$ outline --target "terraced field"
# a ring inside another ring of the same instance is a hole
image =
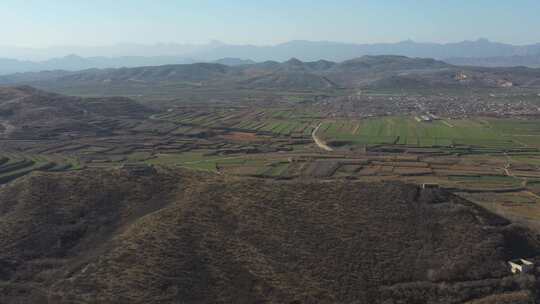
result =
[[[529,191],[519,191],[521,192],[505,193],[459,193],[459,195],[482,206],[491,211],[502,215],[510,219],[514,222],[523,224],[534,229],[540,230],[540,197],[537,195]]]
[[[238,109],[235,111],[218,110],[217,112],[200,110],[182,109],[173,112],[157,116],[154,118],[164,121],[169,121],[180,124],[185,126],[222,129],[223,128],[240,131],[258,132],[282,136],[308,136],[316,125],[317,114],[303,111],[285,110],[278,109],[265,111],[250,109]]]
[[[225,129],[287,137],[308,138],[315,127],[322,122],[319,134],[323,139],[338,146],[343,145],[369,145],[392,144],[420,147],[467,147],[501,149],[514,148],[540,148],[540,121],[532,120],[482,118],[442,119],[429,122],[419,121],[411,116],[395,116],[360,119],[355,120],[344,118],[329,118],[319,113],[314,113],[297,109],[264,111],[249,109],[245,109],[230,111],[220,110],[216,112],[181,109],[157,118],[163,121],[170,121],[181,125],[178,130],[182,132],[204,128],[217,129]]]
[[[312,131],[318,124],[322,123],[319,134],[323,139],[338,146],[343,145],[372,145],[391,144],[421,147],[466,147],[499,149],[532,148],[540,148],[540,121],[532,120],[481,118],[439,119],[428,122],[416,120],[414,116],[394,116],[359,119],[333,118],[323,113],[315,112],[294,108],[288,110],[274,109],[246,109],[219,110],[215,112],[203,110],[181,109],[156,117],[160,120],[173,122],[182,125],[182,128],[215,128],[257,133],[286,137],[308,138]]]
[[[76,170],[81,169],[81,165],[76,159],[67,157],[59,156],[27,155],[29,154],[4,153],[0,155],[0,184],[6,183],[25,175],[35,171],[59,171]]]

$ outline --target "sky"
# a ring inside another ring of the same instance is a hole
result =
[[[0,45],[37,48],[65,45],[98,46],[125,43],[153,44],[158,43],[184,43],[199,44],[214,40],[235,44],[271,45],[293,40],[334,41],[357,43],[395,42],[409,39],[422,42],[454,42],[487,38],[494,41],[516,44],[540,43],[540,0],[392,0],[290,0],[286,1],[270,0],[63,0],[0,0]]]

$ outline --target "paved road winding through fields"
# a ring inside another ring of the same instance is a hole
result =
[[[317,146],[322,149],[326,151],[333,151],[333,149],[326,144],[322,139],[318,138],[316,134],[319,129],[322,125],[322,123],[319,123],[317,127],[313,130],[312,135],[312,137]]]

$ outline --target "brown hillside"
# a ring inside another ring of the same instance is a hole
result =
[[[93,122],[112,118],[117,119],[121,118],[136,119],[146,118],[153,111],[128,98],[122,97],[94,98],[83,98],[50,93],[26,86],[19,87],[0,87],[0,124],[7,126],[11,129],[10,134],[4,134],[0,131],[0,136],[7,136],[25,138],[33,138],[48,137],[60,134],[64,132],[95,133],[103,130]]]
[[[444,192],[422,192],[414,186],[397,183],[313,182],[299,183],[236,179],[229,180],[213,175],[183,171],[160,171],[139,177],[125,170],[97,171],[87,170],[65,174],[37,173],[0,189],[0,303],[460,303],[485,299],[517,299],[524,303],[532,297],[532,277],[510,277],[505,261],[524,250],[532,254],[538,253],[527,237],[507,237],[521,232],[507,225],[505,221]]]

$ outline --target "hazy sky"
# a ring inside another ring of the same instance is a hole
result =
[[[0,45],[39,47],[58,45],[106,45],[124,42],[152,44],[158,42],[203,43],[213,39],[236,44],[273,44],[297,39],[338,41],[359,43],[394,42],[409,39],[417,41],[448,42],[476,39],[482,37],[492,40],[517,44],[523,44],[540,42],[540,0],[532,0],[347,0],[322,1],[314,0],[222,0],[8,0],[0,0]]]

